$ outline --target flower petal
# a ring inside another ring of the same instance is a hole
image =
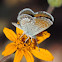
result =
[[[23,56],[23,51],[21,50],[17,50],[15,54],[14,61],[12,62],[20,62]]]
[[[23,34],[23,30],[20,29],[16,27],[16,33],[22,35]]]
[[[27,62],[34,62],[34,59],[32,55],[29,51],[26,50],[24,53],[25,59],[26,57]]]
[[[15,52],[17,48],[15,44],[16,43],[11,43],[7,45],[5,49],[2,53],[2,55],[7,56]]]
[[[47,61],[52,61],[54,58],[50,52],[48,50],[41,48],[38,49],[38,47],[35,47],[37,48],[31,51],[34,56],[40,59]],[[39,52],[39,50],[40,50],[40,51]]]
[[[13,32],[12,30],[5,27],[3,30],[4,33],[9,40],[14,41],[18,38],[17,37],[15,33],[14,34],[14,30]]]
[[[46,39],[50,37],[50,33],[47,32],[47,31],[43,31],[45,32],[42,32],[42,36],[36,36],[37,40],[38,40],[38,44],[40,44],[42,42]]]

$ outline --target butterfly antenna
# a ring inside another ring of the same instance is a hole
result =
[[[39,44],[37,42],[37,38],[36,40],[37,46],[40,53]]]

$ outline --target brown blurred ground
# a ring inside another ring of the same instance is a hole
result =
[[[11,42],[4,36],[3,31],[2,31],[4,27],[6,27],[10,28],[15,31],[15,27],[13,26],[12,26],[11,22],[17,22],[17,16],[20,10],[22,10],[24,8],[30,8],[34,11],[36,12],[37,11],[44,11],[42,10],[46,11],[49,5],[48,6],[47,0],[1,0],[0,5],[0,58],[4,57],[1,55],[1,54],[7,44]],[[60,52],[62,52],[62,45],[61,47],[62,43],[62,7],[58,7],[60,8],[55,8],[55,9],[52,14],[54,16],[55,20],[54,25],[52,26],[48,29],[46,30],[51,33],[51,37],[43,42],[43,43],[40,44],[40,47],[47,49],[50,51],[52,51],[50,52],[54,55],[55,59],[54,58],[53,62],[62,62],[61,58],[62,56]],[[13,57],[12,59],[13,56],[9,59],[9,62],[12,62],[13,61]],[[35,62],[41,62],[40,60],[35,58]],[[22,62],[25,62],[25,59],[23,58]],[[8,62],[7,60],[6,62]],[[45,61],[41,61],[43,62]]]

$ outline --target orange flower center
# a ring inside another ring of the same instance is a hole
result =
[[[17,38],[16,43],[18,49],[26,50],[24,49],[26,49],[30,51],[31,49],[35,49],[36,44],[37,46],[35,39],[32,39],[32,43],[30,37],[29,39],[25,44],[25,40],[28,38],[26,37],[28,36],[24,35],[20,38],[21,35],[19,34],[17,34]]]

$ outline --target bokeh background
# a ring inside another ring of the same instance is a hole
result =
[[[5,36],[3,32],[3,28],[6,27],[11,29],[15,31],[15,27],[10,23],[12,22],[17,22],[17,16],[19,12],[20,11],[25,8],[31,8],[34,12],[41,11],[47,11],[47,9],[49,6],[48,2],[46,1],[48,0],[0,0],[0,59],[3,57],[2,54],[1,54],[7,44],[11,42],[11,41],[8,40]],[[54,15],[55,20],[54,24],[48,29],[47,30],[50,34],[51,32],[51,34],[50,38],[47,39],[39,45],[41,47],[47,49],[53,54],[54,58],[53,62],[62,62],[62,7],[57,7],[57,9],[56,7],[52,13],[53,17]],[[4,62],[13,62],[13,59],[14,55],[13,55],[9,58],[7,58],[9,59]],[[36,58],[35,58],[35,62],[47,62],[45,61],[40,60]],[[26,62],[25,58],[23,57],[22,61],[20,62]]]

